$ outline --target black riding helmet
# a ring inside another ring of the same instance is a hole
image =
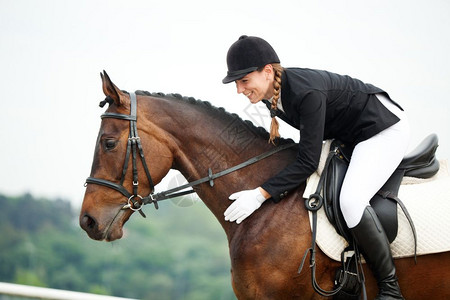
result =
[[[241,78],[263,66],[273,63],[281,63],[276,53],[269,43],[261,38],[257,37],[242,35],[236,42],[232,44],[227,53],[227,63],[228,69],[227,76],[222,81],[224,84],[232,82]]]

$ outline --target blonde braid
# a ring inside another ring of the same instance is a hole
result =
[[[273,96],[271,104],[271,110],[277,110],[277,104],[280,96],[281,88],[281,78],[283,69],[280,64],[272,64],[274,72],[274,77],[273,88],[274,86]],[[279,124],[275,116],[272,116],[271,124],[270,129],[270,134],[269,143],[275,144],[274,141],[277,137],[280,137],[279,130]]]

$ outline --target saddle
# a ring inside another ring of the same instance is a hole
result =
[[[434,176],[439,170],[439,161],[435,158],[435,153],[438,146],[438,138],[436,134],[431,134],[424,139],[419,145],[404,158],[396,170],[379,191],[371,200],[370,203],[377,215],[385,231],[389,241],[391,243],[395,240],[398,231],[397,208],[397,204],[402,208],[406,216],[410,216],[400,199],[397,197],[401,182],[404,176],[413,177],[424,179]],[[331,143],[330,150],[329,159],[322,174],[324,176],[323,185],[323,205],[327,218],[339,234],[344,237],[347,241],[351,241],[351,236],[340,209],[339,197],[342,183],[346,173],[353,149],[336,140]],[[414,226],[411,219],[409,218],[411,226],[414,232]]]
[[[341,187],[354,149],[335,139],[331,144],[329,153],[316,190],[305,202],[306,209],[312,212],[312,245],[305,253],[298,271],[300,274],[309,251],[310,255],[310,263],[312,283],[314,290],[321,295],[326,297],[333,296],[333,299],[358,299],[361,292],[366,300],[363,274],[358,248],[353,239],[341,212],[339,198]],[[405,157],[391,176],[370,202],[384,229],[390,243],[394,242],[398,231],[397,204],[401,207],[411,226],[415,241],[415,252],[417,252],[417,240],[414,224],[406,208],[398,197],[398,192],[404,176],[414,177],[424,179],[434,176],[439,170],[439,162],[435,157],[435,153],[438,146],[438,138],[436,134],[432,134],[427,137],[411,152]],[[317,211],[323,206],[325,214],[337,233],[346,239],[349,245],[341,254],[341,266],[336,273],[334,289],[330,291],[323,290],[317,283],[315,274],[316,268],[315,253],[317,230]]]

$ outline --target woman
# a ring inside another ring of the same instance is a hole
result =
[[[343,216],[351,232],[377,280],[379,289],[377,299],[403,299],[398,283],[388,240],[375,213],[368,202],[387,180],[399,164],[408,148],[409,134],[409,125],[403,109],[391,99],[385,91],[370,84],[365,84],[359,80],[325,71],[296,68],[281,68],[278,56],[269,43],[258,37],[241,36],[230,48],[227,54],[228,72],[222,83],[235,82],[239,94],[244,94],[253,104],[263,100],[270,110],[272,119],[270,131],[270,142],[279,136],[276,115],[292,126],[300,130],[299,152],[295,161],[256,189],[243,191],[230,195],[230,200],[235,200],[225,212],[225,220],[240,223],[257,209],[268,199],[278,202],[308,178],[318,167],[323,139],[338,139],[355,148],[341,189],[340,200]]]

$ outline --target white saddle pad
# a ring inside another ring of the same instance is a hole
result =
[[[448,161],[440,161],[440,170],[436,175],[429,179],[418,179],[405,177],[400,188],[398,196],[405,205],[415,225],[417,236],[417,255],[422,255],[450,251],[450,177],[448,169]],[[344,238],[337,234],[334,228],[329,222],[326,216],[323,207],[318,211],[317,234],[317,245],[325,254],[336,261],[340,261],[340,255],[344,248],[348,245]],[[398,219],[399,223],[398,234],[396,238],[391,245],[392,254],[396,258],[414,256],[414,237],[409,223],[400,207],[398,207]],[[330,142],[326,142],[323,148],[321,162],[318,169],[308,180],[306,189],[303,196],[305,199],[315,192],[326,157],[329,151]],[[310,212],[310,222],[312,227],[312,213]]]

